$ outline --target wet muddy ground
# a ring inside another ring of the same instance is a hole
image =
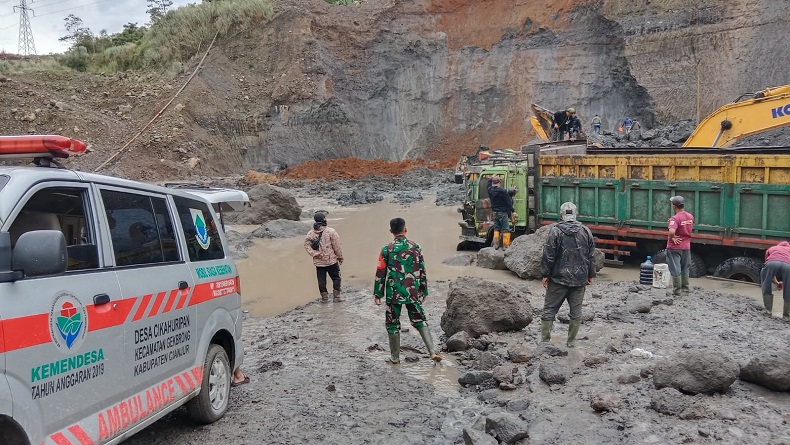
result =
[[[389,240],[387,221],[395,215],[406,218],[410,236],[422,245],[426,257],[431,296],[425,307],[435,340],[442,336],[439,324],[450,281],[464,275],[515,282],[529,290],[532,308],[542,308],[542,288],[539,282],[520,280],[508,271],[442,265],[440,261],[456,253],[458,215],[453,207],[437,207],[430,198],[405,207],[384,202],[358,207],[334,208],[328,200],[313,198],[299,200],[305,209],[329,208],[329,222],[342,236],[346,261],[343,267],[345,303],[318,305],[314,269],[299,239],[257,240],[247,259],[239,261],[245,310],[250,312],[243,331],[247,350],[243,368],[253,382],[233,390],[230,410],[225,418],[212,426],[195,427],[181,408],[127,442],[142,445],[209,443],[248,444],[348,443],[393,444],[461,444],[463,428],[481,428],[485,415],[504,410],[509,400],[530,400],[529,407],[518,414],[529,424],[530,437],[521,444],[598,443],[790,443],[790,394],[773,392],[739,380],[723,395],[688,397],[702,407],[697,418],[683,419],[660,414],[649,408],[654,389],[650,377],[639,377],[642,369],[687,348],[721,349],[743,364],[757,351],[785,349],[790,341],[790,325],[760,313],[757,286],[703,279],[692,280],[693,294],[669,304],[658,304],[648,313],[614,318],[633,296],[666,301],[666,290],[635,286],[636,268],[605,268],[587,292],[584,310],[595,318],[582,326],[578,347],[565,357],[547,358],[516,366],[527,382],[514,391],[484,391],[486,387],[462,387],[456,381],[467,369],[457,363],[482,352],[446,355],[441,365],[433,367],[415,330],[403,333],[403,363],[395,368],[382,361],[388,355],[382,308],[372,304],[371,286],[378,248]],[[507,364],[507,346],[537,344],[539,324],[536,320],[521,332],[489,335],[489,352]],[[570,379],[563,385],[546,385],[538,376],[538,363],[549,359],[567,370]],[[624,401],[622,409],[598,415],[589,407],[592,395],[601,392],[614,393]],[[562,347],[568,325],[557,322],[551,343]],[[629,354],[635,347],[650,351],[657,356],[647,360]],[[585,358],[607,357],[601,366],[586,367]],[[638,377],[625,383],[618,382],[622,375]]]

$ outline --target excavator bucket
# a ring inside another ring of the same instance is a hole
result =
[[[536,104],[531,104],[531,108],[533,115],[530,120],[532,126],[539,138],[545,141],[550,141],[552,133],[552,124],[553,114],[551,111]]]

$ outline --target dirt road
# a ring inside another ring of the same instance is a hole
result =
[[[464,427],[482,429],[487,415],[508,410],[514,400],[522,402],[522,410],[512,412],[529,424],[529,444],[596,443],[789,443],[790,394],[775,392],[738,380],[724,395],[681,397],[692,413],[681,417],[660,414],[649,406],[656,392],[648,371],[661,361],[687,349],[722,350],[743,364],[759,350],[778,351],[790,344],[790,328],[779,319],[765,317],[756,303],[757,287],[701,279],[693,280],[694,292],[684,299],[668,299],[664,290],[636,286],[634,269],[604,269],[587,293],[584,310],[593,320],[583,325],[578,347],[565,357],[534,357],[529,363],[512,363],[507,350],[514,346],[535,347],[539,329],[535,321],[521,332],[488,335],[467,352],[446,355],[443,364],[435,368],[423,353],[404,351],[405,360],[398,368],[386,365],[387,343],[382,308],[372,305],[370,291],[374,247],[387,241],[386,223],[394,211],[413,221],[420,214],[427,223],[410,225],[409,234],[426,248],[431,297],[425,306],[435,339],[442,335],[438,322],[445,308],[449,281],[457,276],[477,274],[489,279],[514,281],[528,290],[533,308],[542,307],[542,289],[537,282],[517,280],[510,272],[441,265],[441,260],[454,253],[454,209],[436,206],[428,199],[404,208],[384,202],[365,207],[332,208],[329,223],[339,230],[347,250],[344,271],[346,302],[324,305],[309,302],[315,299],[314,276],[299,239],[260,241],[241,266],[245,304],[252,316],[245,322],[244,337],[247,348],[244,369],[253,382],[233,390],[229,414],[213,426],[195,427],[181,408],[127,442],[136,445],[211,443],[243,444],[356,443],[385,444],[460,444]],[[458,385],[458,376],[481,364],[483,358],[514,367],[526,382],[513,391]],[[615,394],[624,404],[616,411],[598,414],[589,407],[592,396],[601,392]],[[540,363],[554,363],[567,371],[567,383],[548,385],[538,377]],[[630,313],[624,310],[636,297],[655,302],[648,313]],[[425,350],[413,329],[403,335],[403,344],[418,351]],[[567,326],[557,322],[551,342],[562,349]],[[640,347],[657,355],[651,359],[634,357],[630,351]],[[306,209],[327,206],[329,201],[302,201]],[[262,318],[282,310],[285,314]]]

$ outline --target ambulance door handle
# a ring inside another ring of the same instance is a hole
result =
[[[108,294],[104,293],[100,294],[98,294],[93,297],[94,305],[97,305],[95,306],[106,304],[110,302],[110,298]]]
[[[179,290],[183,290],[189,288],[189,286],[187,282],[185,281],[180,281],[178,284],[178,288]]]

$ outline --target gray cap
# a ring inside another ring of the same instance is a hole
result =
[[[685,203],[685,201],[683,197],[681,196],[674,196],[670,198],[670,201],[673,205],[678,206],[683,206]]]
[[[566,202],[561,205],[560,210],[560,214],[562,221],[576,221],[578,212],[577,207],[574,203],[570,202]]]

